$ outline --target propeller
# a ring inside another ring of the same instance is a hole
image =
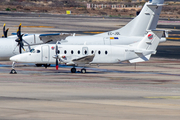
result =
[[[7,34],[9,29],[8,27],[5,31],[5,26],[6,24],[4,22],[3,29],[3,33],[2,38],[7,38]]]
[[[20,55],[22,53],[21,49],[23,49],[25,52],[24,46],[23,48],[24,44],[23,43],[24,39],[23,41],[22,37],[24,34],[21,35],[21,24],[20,24],[18,29],[17,32],[17,36],[18,38],[14,41],[18,42],[19,50]]]
[[[55,51],[56,57],[56,70],[58,70],[58,44],[56,43]]]

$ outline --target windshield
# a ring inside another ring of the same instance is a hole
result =
[[[40,53],[40,50],[32,49],[29,51],[32,53]]]
[[[35,49],[31,49],[30,52],[33,53]]]

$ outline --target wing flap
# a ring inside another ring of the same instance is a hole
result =
[[[93,61],[93,60],[95,56],[95,54],[91,55],[90,55],[82,57],[75,59],[71,60],[75,63],[80,63],[87,64]]]
[[[64,40],[66,37],[74,35],[70,33],[54,33],[52,34],[40,34],[39,36],[40,40],[41,40],[45,43],[49,42],[50,41],[56,42],[59,41]]]

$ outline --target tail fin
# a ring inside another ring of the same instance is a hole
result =
[[[148,61],[150,59],[151,55],[151,54],[155,54],[156,53],[156,49],[160,41],[161,37],[163,33],[163,31],[158,30],[154,30],[149,32],[147,33],[149,34],[145,35],[145,36],[138,44],[134,44],[134,47],[135,45],[137,49],[134,51],[138,57],[139,58],[129,60],[130,63],[134,63],[139,62]]]
[[[150,30],[146,36],[145,34],[145,38],[144,36],[143,40],[141,40],[137,46],[138,49],[148,50],[152,51],[156,50],[157,47],[160,41],[161,37],[163,33],[163,31],[161,30],[151,30],[151,32]]]
[[[164,2],[164,0],[150,0],[149,2],[145,3],[145,4],[141,11],[139,15],[133,19],[133,20],[123,27],[117,30],[112,31],[96,35],[97,36],[101,35],[106,36],[110,36],[110,35],[114,36],[118,35],[127,36],[143,36],[145,35],[147,30],[149,30],[156,29],[157,23],[159,19],[159,16],[161,12],[162,6]]]

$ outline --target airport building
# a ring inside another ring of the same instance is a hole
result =
[[[89,1],[96,2],[146,2],[148,0],[91,0]]]

